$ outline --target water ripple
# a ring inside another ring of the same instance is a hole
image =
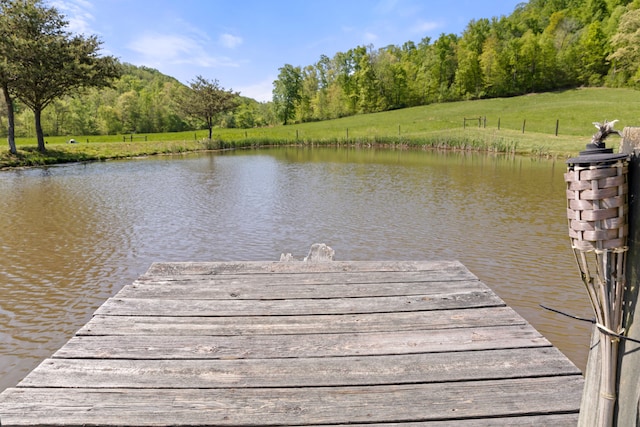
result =
[[[382,260],[459,259],[581,366],[585,363],[588,331],[539,308],[540,302],[589,316],[586,296],[579,285],[565,231],[562,169],[549,162],[459,154],[440,155],[418,152],[293,149],[100,163],[52,168],[0,172],[0,323],[0,390],[15,383],[41,360],[59,348],[104,300],[144,272],[154,261],[275,260],[285,251],[301,259],[314,242],[324,242],[335,248],[337,260]]]

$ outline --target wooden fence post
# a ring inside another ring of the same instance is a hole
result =
[[[640,340],[640,310],[638,303],[640,280],[640,127],[625,127],[623,131],[623,138],[620,151],[630,155],[629,170],[629,225],[628,250],[626,268],[626,277],[627,285],[625,290],[623,320],[624,335],[635,340]],[[620,343],[618,361],[618,401],[615,425],[620,426],[640,426],[640,344],[622,339]]]

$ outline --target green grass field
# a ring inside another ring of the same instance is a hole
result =
[[[206,142],[207,131],[138,135],[127,135],[46,137],[48,154],[44,156],[35,152],[35,138],[19,138],[17,142],[20,153],[17,157],[8,155],[8,147],[0,152],[0,167],[22,165],[56,163],[65,161],[106,159],[165,153],[172,153],[226,147],[257,146],[300,143],[309,144],[376,144],[430,146],[515,153],[527,155],[564,157],[574,155],[584,147],[596,130],[592,122],[617,119],[616,129],[621,130],[627,126],[640,126],[640,92],[629,89],[586,88],[514,97],[438,104],[365,115],[359,115],[335,120],[255,129],[214,129],[213,143]],[[608,146],[617,147],[620,139],[614,136],[608,142]],[[67,144],[68,138],[74,138],[78,144]]]

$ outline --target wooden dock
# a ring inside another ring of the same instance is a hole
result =
[[[13,388],[0,393],[0,420],[2,426],[71,426],[102,425],[170,426],[367,425],[408,426],[511,426],[576,426],[583,384],[582,374],[569,360],[459,262],[290,262],[154,263],[146,274],[105,302],[69,342]]]

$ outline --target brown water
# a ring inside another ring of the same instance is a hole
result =
[[[541,309],[539,303],[590,318],[591,310],[571,254],[566,225],[563,175],[565,164],[525,158],[507,158],[473,154],[412,151],[289,148],[113,162],[0,172],[0,390],[15,384],[45,358],[57,350],[80,328],[103,301],[144,272],[153,261],[198,261],[277,260],[284,251],[302,259],[312,243],[323,242],[333,247],[340,260],[393,260],[458,259],[584,370],[590,326]]]

